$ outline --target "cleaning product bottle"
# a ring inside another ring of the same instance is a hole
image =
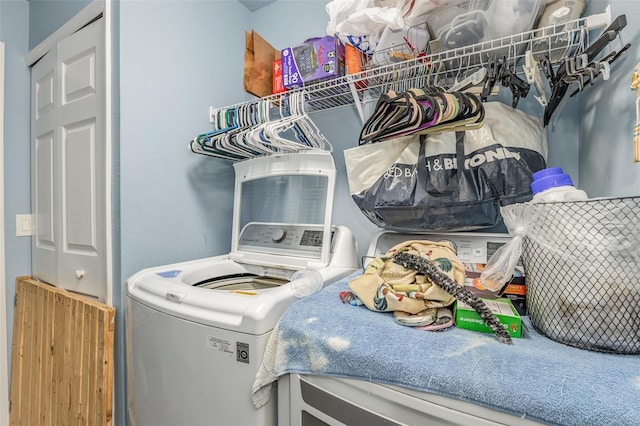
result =
[[[571,201],[580,201],[589,199],[585,191],[575,188],[570,176],[564,173],[561,167],[553,167],[551,168],[543,169],[533,174],[533,180],[530,186],[533,194],[533,202],[548,202]]]

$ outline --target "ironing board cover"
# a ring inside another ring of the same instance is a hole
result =
[[[523,318],[528,331],[511,346],[498,343],[494,335],[454,328],[441,332],[422,331],[396,324],[391,313],[372,312],[364,306],[354,306],[340,302],[339,292],[348,290],[348,282],[363,272],[360,270],[315,294],[300,300],[290,306],[281,318],[270,338],[263,361],[254,383],[252,396],[255,405],[260,406],[269,400],[271,384],[281,375],[291,373],[336,376],[390,384],[458,399],[547,424],[574,425],[640,425],[640,356],[607,354],[582,350],[554,342],[536,332],[527,318]]]

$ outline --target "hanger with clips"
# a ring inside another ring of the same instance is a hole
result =
[[[506,60],[506,56],[499,58],[494,58],[489,61],[488,68],[488,72],[483,89],[481,93],[481,101],[486,102],[488,98],[492,93],[494,87],[502,78],[504,71],[505,64]]]
[[[583,79],[584,75],[591,76],[591,72],[587,68],[588,63],[586,54],[582,54],[578,56],[566,58],[564,64],[565,64],[566,72],[561,81],[567,84],[577,83],[581,90],[583,89],[584,83]]]
[[[530,87],[528,83],[524,80],[517,76],[513,68],[507,68],[503,73],[501,81],[503,86],[509,88],[512,93],[512,107],[516,108],[520,98],[524,98],[528,95]]]
[[[613,51],[602,59],[589,63],[586,68],[590,70],[588,81],[592,86],[595,80],[601,75],[606,82],[610,77],[611,64],[616,60],[631,47],[631,44],[626,44],[623,48],[618,51]],[[582,87],[571,93],[570,97],[574,96],[584,89],[584,83]]]
[[[551,96],[549,102],[545,108],[544,115],[544,126],[548,125],[553,114],[563,102],[568,91],[569,87],[572,83],[567,83],[564,79],[569,73],[567,60],[562,63],[554,75],[550,62],[548,58],[542,58],[545,62],[543,69],[547,73],[552,90]],[[620,32],[627,24],[626,15],[620,15],[615,19],[591,45],[586,48],[582,54],[586,54],[587,63],[593,62],[597,57],[611,42],[617,38]]]
[[[525,63],[523,66],[523,70],[527,80],[527,83],[534,86],[538,95],[534,95],[534,98],[539,102],[542,107],[546,106],[548,102],[546,96],[545,88],[540,73],[540,68],[538,62],[534,58],[532,50],[527,50],[525,54]]]

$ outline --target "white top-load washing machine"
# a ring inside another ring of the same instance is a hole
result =
[[[329,285],[359,268],[354,238],[349,228],[331,225],[335,172],[335,164],[331,153],[312,150],[245,160],[234,165],[236,175],[231,253],[219,256],[147,269],[132,275],[126,282],[126,313],[128,416],[130,425],[156,426],[165,425],[275,425],[277,401],[256,410],[251,401],[251,387],[262,358],[269,335],[283,312],[305,292],[313,291],[313,278],[321,278],[321,285]]]

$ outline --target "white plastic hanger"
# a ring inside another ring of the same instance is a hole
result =
[[[473,86],[476,86],[484,82],[487,76],[487,72],[486,68],[482,67],[470,75],[460,81],[456,80],[452,86],[447,90],[450,93],[458,91],[463,91]]]
[[[523,69],[528,83],[535,86],[538,95],[534,95],[534,98],[539,102],[542,107],[546,107],[548,103],[546,96],[545,88],[540,74],[540,70],[531,50],[527,50],[525,54],[525,64],[523,65]]]

